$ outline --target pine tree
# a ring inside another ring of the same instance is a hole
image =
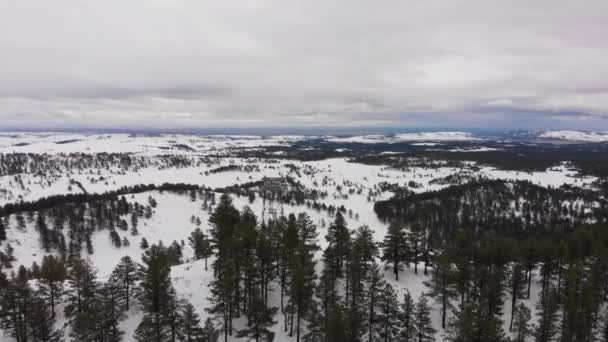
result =
[[[423,292],[420,296],[418,301],[416,305],[415,314],[415,330],[417,334],[417,342],[431,342],[435,341],[435,335],[436,331],[432,325],[432,321],[430,316],[431,310],[426,296]]]
[[[204,332],[200,325],[200,317],[196,312],[194,307],[191,303],[187,302],[182,307],[181,317],[179,325],[181,340],[187,342],[197,342],[203,339],[204,335]]]
[[[358,228],[355,232],[355,236],[353,242],[352,251],[357,257],[364,267],[366,272],[370,266],[379,253],[378,247],[373,237],[373,231],[366,225],[365,225]]]
[[[140,342],[153,342],[157,341],[155,338],[155,330],[153,324],[153,319],[149,315],[145,315],[134,332],[134,336],[135,341]]]
[[[2,277],[1,281],[2,285],[0,288],[0,305],[3,314],[0,317],[0,328],[6,333],[15,338],[19,342],[28,340],[28,327],[31,322],[30,317],[30,309],[32,306],[32,290],[28,283],[27,278],[17,277],[7,280],[3,273],[1,273]]]
[[[163,342],[170,332],[170,312],[173,292],[170,277],[170,263],[166,248],[159,245],[153,245],[142,255],[142,261],[144,265],[139,298],[146,315],[144,320],[147,320],[145,326],[150,325],[153,333],[152,336],[154,342]]]
[[[328,228],[326,239],[334,253],[332,253],[334,266],[333,267],[337,272],[336,277],[342,277],[342,269],[349,252],[350,248],[351,237],[344,218],[342,214],[338,212],[335,217],[334,222]]]
[[[32,342],[57,342],[62,341],[62,331],[59,331],[54,328],[55,320],[49,306],[42,296],[37,295],[32,298],[31,306],[29,309],[29,332]]]
[[[448,323],[447,329],[445,331],[445,340],[451,342],[467,342],[474,340],[478,337],[477,333],[479,330],[476,324],[478,316],[475,310],[476,306],[470,300],[462,304],[453,314]]]
[[[327,327],[325,334],[327,342],[331,341],[334,342],[347,342],[346,327],[345,321],[342,309],[338,305],[334,305],[329,311],[329,315]]]
[[[99,285],[96,278],[96,271],[88,260],[73,259],[68,274],[68,282],[71,290],[67,292],[67,304],[65,308],[66,317],[70,318],[72,329],[72,336],[78,340],[86,340],[90,336],[94,336],[96,331],[98,309],[96,299],[96,294]]]
[[[203,233],[201,229],[197,227],[191,234],[188,239],[190,245],[194,251],[196,260],[205,258],[205,270],[207,270],[207,260],[212,254],[211,243],[207,236]]]
[[[402,265],[404,262],[407,266],[408,246],[407,236],[403,226],[395,224],[391,224],[388,229],[382,244],[382,260],[389,263],[392,263],[393,272],[395,275],[396,280],[399,280],[399,271],[402,270]]]
[[[125,307],[121,300],[121,292],[122,288],[120,283],[114,275],[111,275],[107,281],[99,285],[97,293],[96,310],[98,336],[102,336],[104,341],[113,342],[120,342],[124,333],[119,327],[119,323],[125,317],[124,312]]]
[[[404,294],[403,301],[401,304],[399,317],[400,325],[399,341],[406,342],[415,342],[417,335],[415,321],[416,314],[415,309],[415,304],[410,292],[407,289]]]
[[[451,264],[447,254],[443,253],[437,258],[435,266],[431,275],[431,280],[425,284],[430,288],[429,295],[440,305],[442,318],[442,328],[445,329],[447,312],[451,305],[450,301],[455,297],[455,293],[453,285],[453,272]]]
[[[300,341],[302,317],[307,315],[308,312],[312,307],[314,291],[316,284],[316,277],[314,256],[313,249],[302,244],[300,244],[293,255],[290,262],[290,306],[294,308],[296,325],[296,342]],[[293,315],[291,321],[291,326],[293,329]]]
[[[509,327],[509,331],[512,331],[517,302],[517,300],[523,298],[525,291],[526,287],[524,269],[524,264],[517,260],[512,263],[509,274],[509,283],[511,299],[511,318]]]
[[[541,294],[541,300],[536,304],[536,308],[538,320],[538,324],[536,328],[534,336],[536,342],[548,342],[552,341],[557,332],[557,321],[558,301],[556,291],[547,287]]]
[[[515,336],[514,342],[526,342],[529,336],[531,336],[533,331],[530,323],[531,315],[531,311],[524,303],[520,303],[516,308],[514,315],[514,320],[513,325]]]
[[[311,306],[306,315],[306,319],[308,323],[305,332],[302,337],[302,342],[321,342],[325,341],[325,318],[322,314],[320,310],[319,306],[316,301],[313,300],[310,304]]]
[[[37,216],[36,227],[37,231],[38,230],[42,247],[46,252],[50,252],[50,235],[48,227],[46,224],[44,216],[40,211]]]
[[[274,333],[269,328],[278,322],[273,320],[273,316],[275,315],[278,309],[276,307],[270,308],[266,307],[263,300],[259,296],[255,296],[253,300],[253,305],[250,306],[248,314],[251,316],[251,325],[239,331],[236,335],[238,338],[246,337],[248,341],[255,341],[272,342],[274,339]]]
[[[138,279],[138,269],[137,265],[130,256],[124,256],[117,265],[114,269],[112,275],[116,280],[118,284],[120,293],[119,295],[120,299],[124,304],[124,310],[130,310],[130,305],[131,299],[134,295],[134,290],[135,284]]]
[[[43,256],[42,265],[40,271],[39,286],[40,290],[39,293],[42,297],[47,299],[48,304],[51,309],[52,317],[55,317],[55,306],[61,299],[64,289],[64,283],[66,276],[66,269],[64,263],[58,258],[51,255]]]
[[[381,275],[377,265],[373,264],[369,274],[366,299],[368,308],[367,313],[367,327],[368,341],[370,342],[382,340],[380,333],[377,328],[378,316],[377,312],[379,307],[381,290],[383,289],[386,283]]]
[[[424,248],[425,232],[422,226],[418,224],[411,225],[410,233],[408,236],[409,249],[411,260],[414,266],[414,273],[418,275],[418,264],[423,255]]]
[[[380,295],[379,302],[378,311],[377,328],[382,341],[387,342],[397,340],[399,329],[399,305],[396,293],[390,284],[386,283]]]
[[[209,318],[208,317],[203,328],[202,333],[202,337],[201,342],[217,342],[219,337],[219,335],[211,319]]]
[[[238,293],[240,289],[239,279],[241,275],[239,269],[241,265],[238,255],[238,250],[237,225],[241,222],[240,213],[234,206],[231,198],[227,194],[223,194],[213,213],[210,216],[209,221],[211,228],[210,232],[214,250],[216,251],[216,258],[213,264],[213,268],[215,277],[211,284],[211,299],[212,307],[207,308],[208,312],[223,320],[224,339],[227,341],[228,335],[232,335],[232,319],[239,309],[238,301],[241,297]]]

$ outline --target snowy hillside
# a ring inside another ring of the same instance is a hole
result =
[[[599,178],[580,174],[565,161],[542,171],[526,171],[501,169],[471,161],[458,164],[420,159],[406,167],[357,163],[347,158],[333,158],[307,161],[284,159],[278,153],[272,158],[247,158],[230,156],[230,151],[285,146],[313,138],[301,136],[194,136],[182,135],[136,136],[121,134],[85,134],[1,133],[0,138],[0,155],[4,164],[0,166],[0,208],[27,202],[36,203],[46,197],[70,194],[88,196],[135,187],[142,184],[180,184],[195,187],[198,191],[148,191],[124,194],[99,202],[111,208],[122,205],[128,208],[112,217],[122,229],[101,225],[90,232],[87,249],[77,250],[81,257],[90,261],[97,271],[98,278],[105,281],[111,277],[114,268],[124,256],[130,256],[136,263],[142,263],[142,240],[152,245],[161,242],[163,246],[181,245],[182,263],[171,266],[171,280],[177,296],[192,303],[202,321],[211,316],[206,310],[213,294],[209,288],[215,277],[211,266],[218,256],[210,256],[206,270],[204,260],[197,260],[188,239],[198,226],[207,235],[213,229],[210,218],[223,192],[230,193],[235,208],[242,212],[248,206],[256,216],[258,225],[268,224],[273,215],[269,210],[271,205],[284,217],[306,213],[317,229],[319,249],[314,252],[317,272],[321,272],[325,250],[332,246],[325,237],[337,215],[344,215],[346,226],[352,230],[368,225],[375,242],[383,241],[391,223],[380,219],[374,208],[375,203],[412,194],[429,194],[428,206],[433,206],[433,195],[452,186],[464,187],[477,180],[504,180],[506,189],[516,189],[520,182],[539,189],[561,189],[552,196],[567,194],[577,199],[559,200],[559,212],[564,211],[562,222],[597,222],[596,217],[584,218],[602,207],[601,200],[589,197]],[[2,270],[7,274],[18,271],[20,265],[40,264],[45,255],[62,256],[57,249],[44,246],[40,225],[41,215],[47,215],[47,224],[60,234],[79,225],[95,227],[97,218],[87,216],[97,211],[101,217],[105,211],[95,207],[92,202],[67,203],[66,211],[82,213],[82,222],[74,218],[51,220],[62,215],[52,211],[53,207],[38,211],[12,211],[0,220],[6,229],[6,238],[0,246],[3,255],[12,255],[12,260]],[[431,289],[424,283],[431,281],[431,270],[425,275],[421,270],[435,265],[419,260],[417,275],[412,264],[399,271],[397,281],[389,262],[374,256],[384,278],[394,289],[400,301],[407,289],[416,301]],[[415,147],[436,147],[437,142],[478,140],[470,134],[461,132],[438,132],[434,133],[407,133],[390,136],[367,135],[344,138],[322,137],[325,141],[339,143],[416,142]],[[527,190],[520,197],[501,208],[496,205],[492,212],[506,211],[504,216],[530,226],[541,221],[539,216],[524,217],[526,206],[538,197]],[[134,333],[144,316],[144,305],[133,305],[119,325],[124,332],[123,341],[134,341]],[[265,200],[261,187],[267,177],[279,177],[291,182],[279,196],[293,196],[281,201]],[[599,133],[545,132],[543,138],[595,141],[608,140],[608,136]],[[275,316],[276,323],[270,329],[279,341],[296,341],[296,336],[289,336],[285,316],[279,311]],[[532,309],[539,299],[540,273],[530,271],[532,296],[520,301]],[[432,299],[432,326],[436,329],[435,338],[440,342],[446,333],[441,327],[440,304]],[[62,329],[65,339],[71,339],[71,324],[63,313],[64,304],[59,304],[55,327]],[[269,307],[281,307],[281,288],[277,282],[272,282],[269,297]],[[498,151],[502,148],[474,146],[470,148],[447,150],[454,152],[475,152]],[[508,336],[511,306],[504,305],[502,327]],[[245,329],[248,323],[245,315],[234,319],[234,331]],[[396,152],[384,152],[379,155],[403,162],[410,161]],[[64,244],[77,243],[74,235],[66,234]],[[7,330],[0,341],[14,341]],[[228,341],[245,341],[233,334]],[[510,295],[506,293],[501,299],[510,304]],[[482,211],[482,201],[471,203]],[[450,304],[456,306],[458,299],[452,297]],[[220,321],[215,317],[216,328],[221,329]],[[405,224],[409,232],[415,225]]]
[[[597,132],[575,131],[546,131],[539,135],[539,138],[550,139],[563,140],[568,141],[591,142],[603,142],[608,141],[608,132]]]

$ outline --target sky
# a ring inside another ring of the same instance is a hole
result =
[[[148,128],[155,129],[222,127],[455,127],[511,129],[565,129],[608,130],[608,1],[517,0],[503,1],[486,0],[364,1],[357,0],[291,1],[124,0],[85,1],[81,0],[0,0],[0,128]]]

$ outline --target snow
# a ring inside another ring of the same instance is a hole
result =
[[[115,153],[133,153],[143,155],[180,154],[185,155],[195,155],[208,154],[220,151],[229,151],[235,149],[245,149],[274,146],[286,146],[297,141],[311,138],[304,136],[271,136],[267,137],[257,136],[231,135],[195,135],[173,134],[150,135],[108,134],[87,134],[65,133],[61,134],[39,133],[15,133],[5,132],[0,134],[0,153],[46,153],[53,154],[66,153],[98,153],[102,152]]]
[[[266,176],[291,176],[310,189],[316,189],[329,195],[322,202],[352,209],[353,215],[345,215],[349,228],[354,229],[362,225],[368,225],[374,233],[374,238],[380,242],[388,227],[377,218],[373,210],[373,201],[392,197],[393,193],[383,192],[368,201],[368,193],[381,182],[396,183],[403,186],[412,180],[422,186],[411,190],[417,192],[442,189],[448,185],[430,184],[431,180],[462,172],[459,168],[424,168],[414,167],[401,170],[377,165],[354,164],[343,158],[304,162],[278,159],[268,160],[232,158],[212,158],[208,164],[197,166],[160,169],[154,165],[135,170],[101,169],[70,170],[48,179],[32,174],[20,174],[25,188],[16,187],[14,176],[0,176],[0,189],[8,189],[10,193],[0,194],[0,205],[20,200],[33,200],[50,195],[66,193],[71,179],[81,182],[89,193],[99,193],[125,186],[146,183],[161,184],[167,182],[197,184],[215,188],[259,180]],[[220,150],[239,148],[254,148],[268,146],[279,146],[311,137],[299,136],[192,136],[186,135],[134,136],[123,134],[85,134],[1,133],[0,138],[0,152],[47,153],[51,154],[79,152],[127,152],[141,155],[154,161],[157,155],[168,153],[166,148],[173,146],[171,152],[193,158]],[[128,196],[128,200],[146,204],[148,196],[154,197],[158,204],[152,217],[139,223],[139,236],[118,230],[119,236],[128,238],[131,246],[118,248],[111,244],[107,230],[95,232],[92,239],[94,253],[89,257],[98,270],[100,278],[107,277],[121,258],[127,254],[137,261],[141,260],[140,240],[144,236],[151,244],[160,241],[167,245],[174,241],[185,241],[195,227],[190,221],[192,214],[201,218],[203,231],[208,229],[209,212],[201,209],[201,200],[192,201],[186,196],[165,192],[152,191]],[[184,264],[172,268],[172,280],[178,294],[192,302],[203,320],[209,315],[203,310],[208,304],[209,291],[208,286],[213,274],[204,270],[204,261],[192,261],[193,253],[187,242],[184,247]],[[596,177],[581,177],[565,163],[543,171],[530,173],[497,169],[485,166],[481,167],[476,175],[497,179],[528,180],[539,185],[556,187],[565,184],[589,186]],[[33,222],[26,223],[25,230],[18,230],[13,223],[7,233],[8,241],[15,247],[16,266],[40,261],[45,253],[41,248]],[[346,138],[324,137],[328,141],[366,143],[429,140],[474,140],[470,134],[461,132],[436,132],[432,133],[406,133],[393,136],[370,135]],[[424,275],[420,264],[418,275],[413,273],[413,266],[402,271],[398,283],[390,270],[385,270],[386,279],[393,285],[401,298],[406,288],[416,297],[427,290],[423,282],[429,279]],[[280,207],[285,214],[306,212],[317,225],[321,247],[326,247],[324,222],[328,223],[333,219],[328,213],[303,206],[285,204]],[[132,334],[143,315],[140,308],[134,307],[121,325],[125,332],[124,341],[132,341]],[[233,197],[235,206],[240,209],[247,205],[262,219],[263,203],[257,197],[251,204],[247,197]],[[226,165],[254,165],[260,168],[250,172],[236,171],[213,173],[205,172]],[[296,341],[284,333],[280,323],[274,326],[277,341]],[[438,331],[437,338],[441,340],[439,310],[433,310],[433,320]],[[292,164],[301,168],[300,176],[293,174],[285,164]],[[487,151],[496,149],[474,148],[453,152]],[[533,298],[525,303],[531,306],[537,301],[536,291],[532,290]],[[276,306],[279,297],[276,291],[270,296]],[[93,176],[106,178],[103,182],[90,181]],[[510,318],[510,305],[505,305],[505,317]],[[176,148],[180,144],[190,146],[192,150]],[[437,144],[424,142],[415,145],[432,146]],[[0,342],[13,340],[0,336]],[[234,323],[237,328],[243,325],[243,321]],[[60,314],[58,326],[64,323]],[[72,192],[82,191],[75,186]],[[381,154],[398,154],[386,151]]]
[[[603,142],[608,141],[608,131],[595,132],[581,131],[575,131],[566,130],[562,131],[546,131],[539,135],[539,138],[571,141],[590,142]]]
[[[465,141],[480,140],[473,137],[471,133],[463,132],[419,132],[417,133],[403,133],[392,135],[367,135],[347,137],[334,137],[326,138],[327,141],[341,143],[363,143],[367,144],[380,143],[391,143],[415,141]]]
[[[447,151],[452,152],[480,152],[497,151],[502,150],[497,148],[483,147],[477,147],[479,148],[463,149],[452,149]]]

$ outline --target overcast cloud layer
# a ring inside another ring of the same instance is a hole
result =
[[[444,1],[300,1],[107,0],[99,1],[65,0],[0,0],[0,127],[38,126],[129,127],[204,127],[362,125],[509,127],[515,128],[548,126],[608,129],[608,0],[568,1]]]

